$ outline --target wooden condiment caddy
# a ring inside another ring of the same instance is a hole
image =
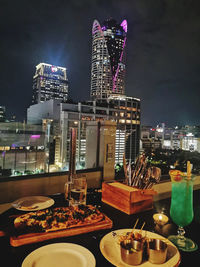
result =
[[[140,189],[133,187],[117,182],[106,182],[102,183],[102,201],[107,204],[111,205],[111,206],[124,212],[130,215],[131,214],[138,213],[143,211],[148,210],[153,208],[153,195],[157,194],[157,192],[152,189]]]

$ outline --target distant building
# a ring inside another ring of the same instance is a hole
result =
[[[1,133],[0,138],[0,169],[2,170],[2,174],[0,172],[0,175],[7,175],[8,176],[12,174],[14,175],[21,174],[31,174],[45,170],[45,149],[44,145],[45,137],[45,133],[40,125],[28,125],[24,123],[16,122],[4,122],[0,124],[0,129]]]
[[[113,120],[117,121],[116,130],[115,157],[115,163],[123,163],[123,153],[125,155],[126,160],[133,162],[139,153],[140,131],[140,100],[135,98],[126,96],[125,93],[125,72],[126,68],[125,63],[125,51],[127,36],[127,21],[123,20],[120,25],[113,19],[109,19],[104,21],[102,25],[96,20],[93,22],[92,33],[92,54],[91,77],[91,90],[90,92],[91,102],[93,106],[93,112],[97,112],[95,116],[95,120],[98,119],[97,114],[104,119]]]
[[[31,105],[27,110],[27,124],[42,124],[42,120],[45,119],[53,120],[55,121],[59,121],[60,117],[60,103],[63,101],[59,100],[56,100],[52,99],[42,103],[34,104],[36,105]]]
[[[141,150],[147,150],[152,149],[152,150],[163,147],[162,146],[162,135],[161,133],[156,131],[156,129],[150,126],[142,126],[141,129]]]
[[[0,122],[5,122],[6,120],[6,113],[5,106],[0,106]]]
[[[36,71],[34,76],[33,77],[33,93],[32,104],[36,104],[47,101],[51,99],[58,99],[62,101],[62,102],[66,102],[68,98],[68,81],[67,77],[66,68],[65,68],[44,63],[41,63],[36,66]]]
[[[70,128],[73,127],[78,128],[77,155],[77,161],[80,166],[84,166],[86,154],[86,127],[87,121],[103,121],[110,120],[116,122],[115,151],[115,163],[123,163],[123,156],[124,152],[127,160],[134,161],[135,157],[139,154],[140,128],[140,100],[131,97],[121,96],[115,96],[107,99],[95,101],[90,101],[76,104],[62,103],[58,100],[53,100],[35,105],[29,107],[27,115],[27,123],[41,124],[47,118],[49,122],[52,121],[49,125],[51,126],[55,148],[55,158],[56,160],[55,165],[64,166],[69,162],[69,146]]]
[[[92,100],[99,99],[104,99],[109,97],[110,95],[115,94],[120,95],[120,94],[124,95],[125,89],[125,52],[127,29],[127,22],[125,19],[120,25],[113,19],[109,19],[104,22],[102,26],[100,24],[97,20],[94,21],[92,29],[92,55],[91,78],[91,90],[90,95]]]
[[[143,150],[148,149],[153,149],[153,150],[158,148],[169,149],[179,149],[191,151],[195,151],[200,152],[200,127],[198,126],[186,126],[178,127],[178,126],[170,128],[165,126],[166,125],[162,124],[154,128],[150,126],[142,126],[141,131],[141,136],[142,148]]]
[[[133,162],[139,153],[140,133],[140,116],[141,118],[140,109],[140,100],[136,98],[130,97],[123,95],[112,95],[106,99],[99,99],[92,102],[95,107],[100,114],[106,114],[108,120],[112,120],[116,121],[116,133],[115,156],[115,163],[123,163],[123,154],[125,154],[125,158],[129,161]]]

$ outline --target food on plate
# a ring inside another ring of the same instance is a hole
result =
[[[91,205],[79,205],[77,206],[63,207],[47,209],[28,213],[21,215],[14,220],[15,229],[24,231],[33,232],[31,231],[38,232],[48,232],[66,229],[76,227],[84,226],[96,223],[104,219],[104,216],[98,209]]]
[[[124,242],[128,243],[129,239],[131,241],[135,240],[143,242],[145,241],[145,237],[143,237],[141,233],[136,231],[134,232],[127,232],[122,235],[120,235],[118,241],[120,242],[118,243]]]
[[[16,207],[22,210],[31,210],[36,209],[40,206],[35,205],[33,206],[27,206],[19,205]]]

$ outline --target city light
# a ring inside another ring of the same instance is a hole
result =
[[[31,135],[31,137],[29,138],[34,139],[39,139],[40,137],[40,135]]]
[[[185,136],[190,137],[195,136],[191,133],[189,133]]]
[[[127,20],[123,20],[121,24],[121,26],[122,26],[124,31],[127,32]]]
[[[52,72],[57,72],[58,68],[56,66],[52,66],[51,69]]]

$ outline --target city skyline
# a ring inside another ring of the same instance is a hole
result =
[[[198,102],[200,94],[199,86],[200,82],[199,73],[200,39],[199,35],[200,17],[198,12],[200,3],[196,1],[176,1],[166,0],[161,2],[156,0],[117,1],[60,1],[42,1],[38,7],[37,1],[28,1],[23,1],[19,3],[2,1],[0,21],[2,28],[1,39],[1,100],[0,105],[5,106],[8,113],[15,114],[21,119],[25,118],[27,107],[31,104],[32,90],[32,80],[35,70],[35,66],[42,62],[67,68],[69,83],[69,96],[76,101],[88,100],[90,94],[92,38],[92,23],[96,19],[101,23],[106,19],[112,17],[118,21],[128,20],[128,28],[126,54],[127,58],[125,95],[141,99],[142,124],[156,124],[164,121],[167,125],[184,124],[200,124],[199,117],[200,106]]]

